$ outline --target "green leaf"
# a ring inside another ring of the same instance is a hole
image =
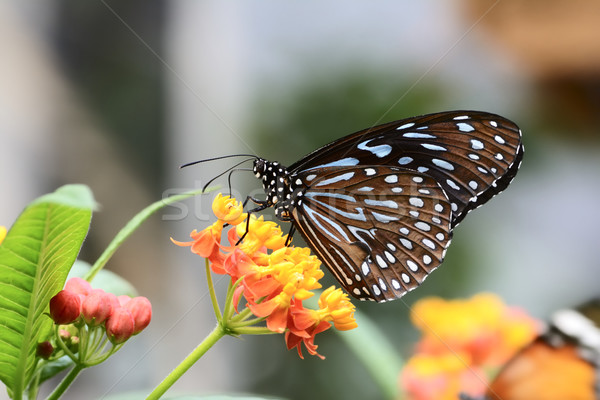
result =
[[[79,252],[82,243],[87,233],[95,203],[90,189],[83,185],[67,185],[32,202],[21,214],[8,233],[0,248],[0,378],[14,398],[21,398],[34,372],[36,360],[36,349],[38,342],[48,339],[52,325],[51,319],[47,316],[49,299],[62,289],[69,271]]]
[[[64,370],[74,365],[74,362],[68,356],[64,356],[56,360],[46,363],[43,367],[40,373],[40,378],[38,383],[40,384],[48,379],[53,377]]]

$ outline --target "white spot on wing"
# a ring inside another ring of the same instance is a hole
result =
[[[437,137],[436,136],[429,134],[414,132],[411,132],[403,134],[403,137],[408,138],[428,139],[434,139]]]
[[[412,250],[412,242],[404,238],[400,238],[400,242],[403,246],[409,250]]]
[[[476,139],[472,139],[470,140],[472,149],[476,150],[480,150],[484,148],[484,144],[480,141]]]
[[[460,188],[455,182],[450,179],[447,179],[446,182],[452,189],[456,190],[460,190]]]
[[[398,209],[398,204],[395,202],[391,200],[381,200],[365,199],[364,202],[369,205],[385,207],[393,209]]]
[[[422,143],[421,146],[429,150],[438,151],[449,151],[445,147],[437,145],[426,143]]]
[[[398,219],[398,217],[391,216],[373,211],[371,211],[371,213],[376,220],[383,223],[387,223],[393,221],[397,221]]]
[[[418,271],[418,265],[414,262],[411,260],[407,260],[406,263],[410,270],[414,272]]]
[[[398,162],[401,165],[406,165],[412,162],[414,160],[410,157],[403,157],[399,159]]]
[[[422,221],[418,221],[413,225],[417,228],[423,231],[427,231],[426,232],[431,230],[431,226],[428,224]]]
[[[470,132],[475,130],[475,128],[471,125],[467,123],[457,123],[457,126],[460,131],[465,132]]]
[[[412,123],[407,123],[402,125],[395,129],[399,130],[406,129],[411,127],[415,125],[415,123],[411,122]]]
[[[342,159],[332,162],[324,164],[309,168],[307,170],[317,169],[329,167],[348,166],[354,166],[358,164],[359,164],[359,160],[355,158],[351,157],[347,157],[347,158]],[[309,180],[308,178],[307,176],[307,180]]]
[[[452,171],[454,170],[454,166],[448,162],[447,161],[434,158],[433,157],[432,161],[435,165],[439,167],[447,170]]]
[[[327,185],[341,181],[346,181],[351,179],[355,174],[354,172],[349,172],[347,173],[341,174],[328,179],[323,180],[318,182],[315,186],[317,187],[319,186],[323,186]]]
[[[435,243],[429,239],[425,238],[422,241],[423,244],[433,250],[436,248]]]
[[[424,205],[424,204],[423,200],[417,197],[413,197],[409,198],[409,203],[414,206],[417,207],[423,207]]]
[[[368,143],[374,139],[370,139],[360,143],[357,147],[358,149],[368,151],[370,152],[379,158],[382,158],[390,154],[392,150],[392,146],[385,144],[372,146],[368,146]]]

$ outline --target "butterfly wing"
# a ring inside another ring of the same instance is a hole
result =
[[[426,115],[393,122],[360,131],[333,142],[311,153],[289,168],[294,173],[332,167],[383,165],[411,170],[432,177],[446,193],[452,208],[452,227],[456,226],[469,211],[481,205],[506,188],[517,173],[523,154],[520,131],[516,124],[498,115],[474,111],[454,111]]]
[[[451,206],[444,191],[433,178],[417,172],[389,166],[374,165],[355,167],[328,167],[309,170],[294,177],[306,183],[304,189],[296,195],[296,206],[292,212],[293,221],[306,241],[349,293],[358,298],[375,300],[380,302],[397,298],[418,286],[442,261],[451,239]]]

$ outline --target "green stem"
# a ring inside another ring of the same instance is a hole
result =
[[[222,316],[216,295],[213,282],[210,268],[210,264],[208,258],[205,261],[206,268],[207,282],[212,304],[216,318],[219,323],[222,321]]]
[[[206,193],[215,189],[216,188],[210,188],[203,192],[201,189],[191,191],[181,194],[162,199],[146,207],[132,218],[117,234],[86,275],[84,279],[91,281],[100,270],[101,270],[111,257],[121,245],[144,221],[157,211],[166,206],[185,199],[202,193]]]
[[[249,327],[241,327],[237,328],[237,327],[234,329],[232,328],[233,333],[237,335],[248,334],[256,335],[261,334],[265,335],[268,334],[278,334],[278,332],[276,332],[272,331],[265,327],[257,327],[251,326]]]
[[[223,321],[227,321],[227,323],[230,321],[235,311],[233,303],[233,296],[236,289],[241,282],[243,278],[239,278],[236,282],[230,281],[227,292],[223,314]]]
[[[241,311],[236,315],[235,315],[230,318],[230,326],[232,323],[234,324],[245,321],[248,318],[253,315],[250,309],[249,308],[245,308],[245,309]]]
[[[146,400],[158,399],[194,364],[220,339],[227,333],[221,324],[218,324],[209,335],[184,359],[160,384],[147,396]]]
[[[236,322],[232,322],[228,323],[228,327],[237,332],[238,328],[245,327],[257,324],[264,321],[266,319],[263,317],[259,318],[255,318],[247,320],[243,320]],[[260,327],[263,328],[265,327]]]
[[[84,368],[81,364],[76,364],[63,379],[53,392],[48,396],[46,400],[55,400],[59,398],[66,390],[71,384],[77,376]]]

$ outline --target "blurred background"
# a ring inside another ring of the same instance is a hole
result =
[[[102,208],[95,215],[80,258],[93,262],[124,223],[143,207],[165,196],[198,187],[233,164],[231,159],[178,170],[183,162],[236,153],[252,153],[289,165],[316,147],[373,124],[441,110],[474,109],[498,113],[518,123],[523,130],[526,152],[521,171],[509,189],[466,219],[456,231],[444,265],[427,279],[424,285],[398,301],[382,305],[358,304],[380,327],[401,355],[408,355],[417,336],[408,319],[409,306],[423,296],[464,297],[486,290],[542,319],[559,307],[574,305],[599,294],[600,156],[600,3],[583,0],[503,0],[338,2],[329,0],[319,2],[148,0],[82,2],[73,0],[34,1],[8,0],[0,2],[0,179],[1,185],[0,224],[10,226],[27,202],[68,182],[89,184]],[[126,391],[152,389],[214,326],[201,259],[170,243],[169,237],[187,241],[190,230],[210,225],[210,195],[170,207],[150,220],[117,252],[107,267],[128,279],[153,303],[154,314],[151,326],[104,364],[84,372],[64,398],[100,398]],[[200,393],[247,392],[290,398],[381,398],[381,394],[364,369],[334,333],[318,337],[319,351],[328,358],[300,360],[294,351],[286,352],[282,336],[222,339],[172,390]],[[249,172],[234,173],[233,192],[240,198],[261,192]]]

